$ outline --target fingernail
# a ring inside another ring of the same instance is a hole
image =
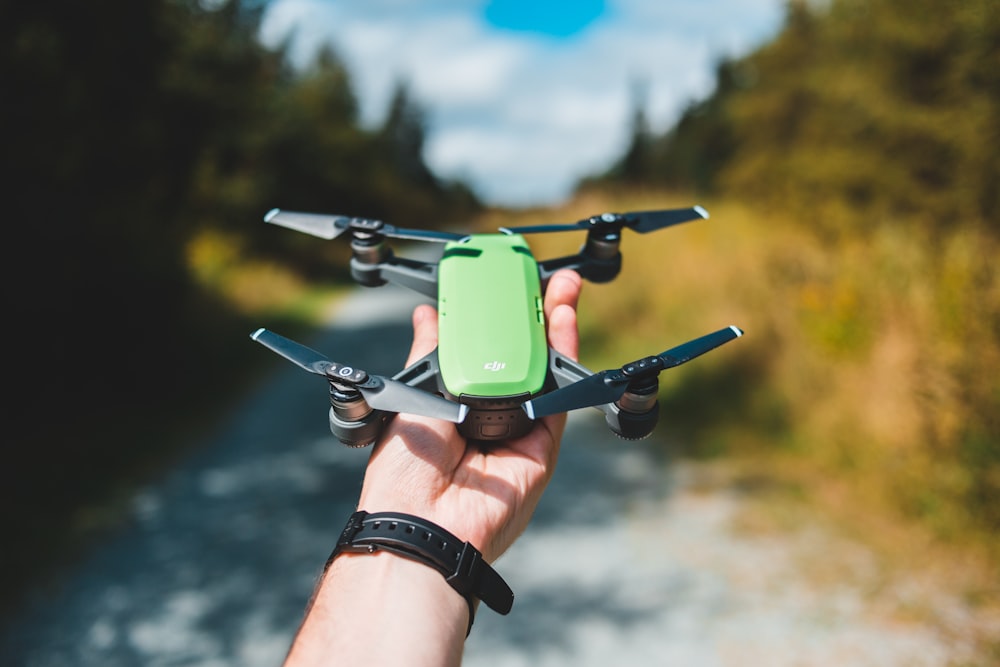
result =
[[[414,312],[414,324],[421,324],[425,320],[427,315],[425,309],[418,307]]]

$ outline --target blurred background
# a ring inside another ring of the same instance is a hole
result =
[[[275,366],[246,340],[262,322],[290,336],[314,333],[350,288],[347,249],[261,223],[270,207],[376,217],[402,227],[492,230],[503,225],[572,221],[598,213],[703,204],[713,218],[625,248],[625,269],[613,285],[587,287],[582,356],[591,368],[611,367],[733,322],[748,330],[737,351],[711,355],[660,380],[667,455],[703,466],[743,489],[755,512],[747,526],[771,534],[817,521],[867,546],[885,569],[945,588],[975,617],[996,618],[1000,548],[1000,285],[996,264],[1000,234],[1000,13],[991,1],[889,0],[526,3],[453,1],[348,3],[314,0],[103,0],[92,3],[0,3],[0,123],[5,222],[3,274],[7,437],[0,472],[0,612],[15,620],[27,596],[118,528],[134,508],[135,495],[184,460]],[[574,251],[580,239],[531,238],[538,257]],[[976,638],[978,665],[1000,660],[1000,633]]]

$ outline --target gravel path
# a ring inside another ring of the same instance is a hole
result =
[[[740,494],[729,488],[704,489],[698,467],[657,458],[658,442],[627,443],[614,439],[595,410],[572,414],[557,474],[525,536],[495,565],[516,592],[514,610],[504,618],[483,607],[466,650],[468,667],[654,665],[853,665],[945,665],[961,648],[923,625],[871,614],[863,589],[850,583],[820,587],[801,571],[799,556],[827,543],[822,535],[748,536],[732,529],[741,509]],[[132,521],[53,586],[37,591],[16,622],[0,630],[0,664],[14,666],[268,666],[280,664],[320,569],[356,497],[367,453],[337,446],[327,431],[325,383],[288,365],[249,397],[188,461],[133,499]],[[393,373],[404,358],[410,332],[407,315],[420,298],[392,287],[361,292],[338,308],[336,325],[311,344],[336,359],[380,373]],[[248,354],[268,354],[248,342]]]

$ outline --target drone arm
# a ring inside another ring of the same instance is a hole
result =
[[[390,254],[380,262],[370,263],[356,256],[351,261],[351,272],[354,279],[362,285],[371,287],[383,285],[388,282],[409,288],[436,301],[438,284],[437,275],[437,264],[433,262],[426,262],[404,258]]]
[[[582,275],[581,270],[583,259],[581,255],[576,255],[563,257],[546,260],[538,262],[540,278],[544,284],[553,274],[562,269],[568,269],[576,271]]]
[[[438,351],[436,347],[434,350],[392,377],[393,379],[422,390],[434,393],[442,392],[441,379],[438,358]]]
[[[577,362],[569,358],[550,347],[549,350],[549,368],[557,388],[561,388],[582,380],[593,375],[594,373]]]
[[[556,272],[562,269],[571,269],[578,273],[584,278],[595,283],[606,283],[614,279],[620,271],[622,259],[621,254],[617,252],[606,258],[594,257],[584,251],[574,255],[545,260],[538,263],[540,278],[543,284]]]

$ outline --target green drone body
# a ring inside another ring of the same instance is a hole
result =
[[[476,234],[446,245],[440,262],[438,275],[439,353],[438,361],[443,382],[448,392],[455,397],[504,397],[535,394],[542,389],[547,373],[548,351],[538,265],[523,237],[517,234]]]

